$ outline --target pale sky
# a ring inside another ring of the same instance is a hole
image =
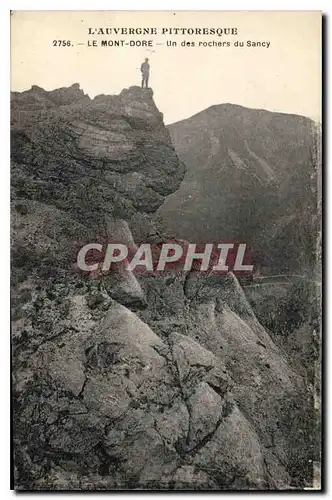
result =
[[[49,90],[78,83],[84,91],[92,97],[99,94],[118,94],[124,88],[134,85],[140,85],[140,66],[145,57],[149,57],[151,69],[149,85],[153,88],[155,102],[164,116],[165,123],[171,123],[188,117],[214,104],[232,103],[250,107],[303,115],[319,121],[321,113],[321,12],[291,12],[269,11],[231,12],[227,11],[205,12],[173,12],[61,11],[17,11],[12,15],[11,36],[11,89],[17,91],[27,90],[34,84]],[[161,35],[161,28],[237,28],[238,35]],[[88,28],[157,28],[158,35],[88,35]],[[150,48],[134,47],[88,47],[88,40],[97,40],[98,45],[103,40],[152,40],[154,46]],[[199,42],[245,42],[249,41],[270,42],[269,48],[259,47],[198,47]],[[72,47],[53,46],[53,40],[71,40]],[[182,41],[195,41],[196,47],[180,47]],[[166,47],[167,40],[178,42],[176,47]]]

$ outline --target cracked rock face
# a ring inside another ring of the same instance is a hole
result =
[[[210,489],[284,489],[292,484],[291,470],[303,457],[305,446],[302,426],[309,426],[301,417],[300,405],[306,405],[303,381],[288,367],[279,351],[256,320],[246,321],[226,306],[215,308],[220,290],[212,303],[183,302],[183,318],[175,316],[155,321],[153,301],[145,309],[134,311],[110,298],[106,306],[90,310],[86,297],[90,293],[86,284],[78,289],[70,283],[66,297],[69,304],[67,314],[57,320],[58,333],[48,336],[30,332],[30,343],[24,342],[33,323],[45,329],[43,315],[30,314],[25,320],[23,333],[15,321],[14,370],[16,469],[16,484],[19,489]],[[48,310],[47,318],[55,318],[56,300],[45,297],[42,306]],[[285,407],[292,410],[294,425],[289,428]],[[61,296],[58,282],[50,287],[58,300]],[[187,327],[186,334],[179,333],[174,326],[182,323]],[[227,286],[232,297],[232,279]]]
[[[13,217],[12,232],[13,264],[12,297],[13,423],[15,488],[19,490],[131,490],[150,489],[183,490],[300,489],[310,483],[312,451],[311,398],[303,379],[293,368],[258,321],[236,278],[230,275],[212,286],[204,283],[204,295],[198,274],[176,272],[170,277],[119,272],[118,276],[101,275],[93,278],[69,270],[73,241],[91,238],[103,227],[107,236],[135,246],[131,223],[154,208],[179,185],[182,170],[150,92],[134,88],[123,91],[119,96],[99,96],[91,100],[76,86],[51,92],[38,88],[13,96]],[[66,133],[75,134],[75,152],[68,155]],[[124,202],[134,213],[134,217],[120,217]],[[54,151],[64,151],[59,163],[55,162]],[[59,138],[51,132],[60,127],[64,135]],[[40,139],[43,133],[49,135],[40,150]],[[85,203],[91,194],[94,204]]]

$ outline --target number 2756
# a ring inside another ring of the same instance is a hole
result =
[[[63,46],[61,47],[67,46],[71,46],[71,41],[69,40],[53,40],[53,46],[60,46],[58,47]]]

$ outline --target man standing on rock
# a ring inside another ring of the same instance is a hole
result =
[[[141,87],[144,88],[144,84],[147,89],[148,87],[148,82],[149,78],[150,66],[148,62],[148,58],[145,58],[145,60],[142,64],[141,66],[142,80]]]

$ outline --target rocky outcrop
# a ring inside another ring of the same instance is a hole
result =
[[[164,127],[162,115],[155,106],[151,90],[134,87],[124,90],[117,96],[100,95],[91,100],[76,84],[68,89],[61,89],[49,92],[35,86],[29,91],[12,94],[12,185],[18,200],[27,199],[54,205],[58,209],[65,211],[74,219],[84,224],[92,223],[103,229],[105,214],[127,219],[139,213],[153,213],[163,202],[166,196],[177,189],[184,174],[184,168],[173,149],[168,130]]]
[[[136,275],[120,269],[116,274],[81,275],[72,265],[73,248],[101,236],[135,246],[133,221],[144,223],[152,241],[156,237],[147,212],[155,210],[169,193],[177,189],[183,174],[183,167],[173,150],[160,113],[155,106],[150,91],[133,88],[124,91],[118,96],[98,96],[92,101],[76,86],[51,92],[35,87],[25,93],[13,95],[12,298],[13,424],[15,487],[19,490],[138,490],[143,489],[188,490],[298,489],[312,485],[312,463],[316,460],[312,387],[308,386],[257,319],[237,279],[231,274],[212,283],[194,273],[175,272],[171,275]]]

